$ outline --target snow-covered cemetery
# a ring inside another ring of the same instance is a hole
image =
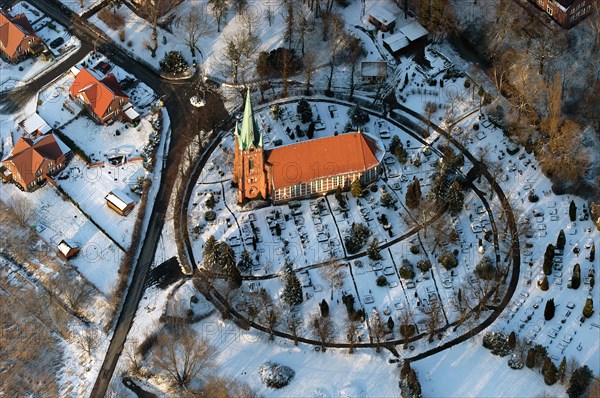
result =
[[[0,0],[0,397],[600,397],[600,295],[594,279],[600,267],[595,244],[600,242],[600,2],[593,0],[279,0]]]

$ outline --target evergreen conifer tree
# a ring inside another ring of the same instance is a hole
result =
[[[554,317],[555,313],[555,304],[553,299],[549,299],[546,303],[544,313],[545,320],[548,321],[552,319]]]
[[[574,266],[572,275],[571,280],[571,288],[574,289],[578,289],[581,283],[580,269],[580,265],[579,264],[575,264]]]
[[[252,267],[252,258],[250,252],[246,250],[245,250],[241,253],[241,257],[240,260],[237,265],[238,269],[241,273],[248,273],[251,271]]]
[[[593,373],[586,364],[585,366],[579,368],[575,370],[571,376],[567,390],[568,398],[579,398],[584,396],[584,394],[587,390],[589,385],[593,378]]]
[[[577,207],[573,200],[571,200],[569,208],[569,213],[571,223],[576,221],[577,210]]]
[[[363,189],[359,179],[356,179],[352,182],[351,187],[351,194],[356,198],[360,197],[362,194],[362,189]]]
[[[590,251],[589,260],[592,262],[594,262],[595,258],[595,243],[593,243],[591,248]]]
[[[525,363],[527,367],[531,369],[535,367],[535,360],[536,354],[534,349],[532,348],[530,348],[527,352],[526,363]]]
[[[564,230],[561,229],[557,238],[556,244],[556,248],[560,250],[564,250],[566,239],[565,235]]]
[[[591,298],[587,298],[582,313],[586,318],[590,318],[593,314],[594,312],[593,305],[593,301]]]
[[[567,363],[566,358],[564,355],[559,366],[557,375],[558,377],[558,381],[562,384],[564,384],[566,375],[566,369]]]
[[[551,244],[549,244],[546,249],[544,257],[543,267],[543,271],[545,275],[550,275],[552,272],[552,267],[554,259],[555,254],[554,253],[554,246]]]
[[[321,316],[324,317],[328,317],[329,315],[329,307],[327,302],[324,298],[319,304]]]
[[[540,289],[543,291],[548,291],[549,287],[549,284],[548,279],[546,275],[544,275],[544,279],[543,277],[541,284],[540,282]]]
[[[378,247],[378,240],[374,239],[370,244],[367,250],[367,254],[370,259],[375,261],[383,259],[382,258],[379,248]]]
[[[311,122],[313,117],[312,110],[310,105],[306,99],[303,98],[298,101],[297,108],[297,113],[302,123],[307,123]]]
[[[299,280],[291,268],[291,264],[287,263],[284,271],[284,275],[285,283],[284,290],[282,296],[283,301],[290,306],[297,305],[301,304],[303,300],[302,286]]]
[[[555,365],[551,359],[550,357],[546,357],[545,361],[544,362],[542,371],[544,378],[544,382],[548,385],[552,385],[556,383],[558,379],[558,371]]]

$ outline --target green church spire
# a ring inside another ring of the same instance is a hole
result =
[[[248,150],[252,146],[257,148],[263,146],[262,135],[254,118],[250,97],[250,90],[248,87],[245,106],[241,129],[238,136],[239,145],[241,150]],[[236,129],[237,131],[237,124]]]

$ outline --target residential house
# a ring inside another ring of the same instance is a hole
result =
[[[66,165],[70,157],[71,153],[70,149],[57,137],[53,134],[47,134],[35,141],[28,138],[20,138],[9,154],[2,162],[2,177],[5,182],[14,182],[25,191],[33,191],[50,177],[59,173]]]
[[[42,53],[45,49],[43,42],[35,33],[24,13],[12,17],[9,13],[4,10],[0,10],[0,56],[7,61],[11,63],[17,63],[31,55],[36,55]]]
[[[545,12],[562,27],[568,29],[576,25],[587,16],[593,12],[593,3],[599,0],[528,0],[532,3]]]
[[[122,90],[114,74],[110,74],[101,79],[87,69],[84,68],[78,72],[73,83],[69,89],[70,97],[83,106],[92,118],[100,124],[112,122],[120,118],[129,119],[123,110],[129,103],[129,97]]]
[[[114,189],[104,197],[109,208],[110,208],[122,216],[125,216],[129,214],[133,208],[135,204],[133,200],[126,194],[122,191],[118,189]]]
[[[426,45],[428,40],[428,31],[416,21],[413,20],[400,27],[397,27],[397,32],[384,38],[383,41],[383,45],[389,52],[395,56],[422,51]]]
[[[371,9],[369,16],[369,22],[383,32],[391,31],[394,27],[396,22],[396,15],[395,15],[386,9],[380,6],[376,6]]]

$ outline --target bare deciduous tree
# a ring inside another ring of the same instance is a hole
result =
[[[298,339],[300,331],[304,324],[303,320],[294,314],[291,314],[287,317],[286,321],[286,325],[288,330],[292,336],[294,341],[294,345],[297,346],[298,344]]]
[[[253,63],[254,56],[256,55],[257,43],[256,37],[247,35],[240,32],[236,32],[232,34],[224,35],[224,39],[225,45],[219,61],[219,65],[221,72],[224,77],[231,77],[233,84],[237,85],[241,80],[244,81],[246,72]]]
[[[314,315],[310,321],[310,326],[316,338],[317,338],[321,341],[323,351],[325,348],[325,344],[330,343],[333,339],[335,335],[335,331],[334,330],[335,326],[333,322],[330,317],[322,317],[318,315]]]
[[[356,342],[358,337],[357,334],[359,330],[359,324],[358,322],[353,320],[349,320],[346,325],[346,330],[345,328],[347,341],[349,345],[349,353],[352,354],[354,350],[354,345]]]
[[[181,26],[181,34],[185,41],[185,43],[190,49],[192,57],[196,57],[196,45],[199,39],[211,31],[211,26],[204,11],[199,6],[192,6],[182,18],[180,22]]]
[[[75,344],[91,358],[93,352],[98,346],[100,342],[100,335],[98,331],[90,328],[86,328],[76,333],[72,333],[72,338]]]
[[[386,331],[385,327],[378,313],[376,314],[372,314],[369,318],[369,324],[370,334],[371,340],[375,342],[376,348],[376,352],[380,352],[381,348],[380,345],[382,341],[383,341],[385,337]]]
[[[208,0],[208,4],[209,4],[211,8],[211,12],[217,23],[217,32],[220,32],[221,24],[224,16],[226,15],[228,7],[226,0]]]
[[[156,343],[152,350],[151,363],[168,377],[174,385],[180,388],[186,388],[198,375],[203,375],[215,366],[216,349],[198,335],[188,326],[180,325],[172,332],[164,332],[158,336]]]
[[[345,274],[343,267],[343,265],[336,263],[338,262],[334,260],[327,262],[327,264],[319,268],[319,273],[322,278],[329,284],[331,291],[331,300],[333,300],[333,296],[334,288],[339,288],[343,287]]]

